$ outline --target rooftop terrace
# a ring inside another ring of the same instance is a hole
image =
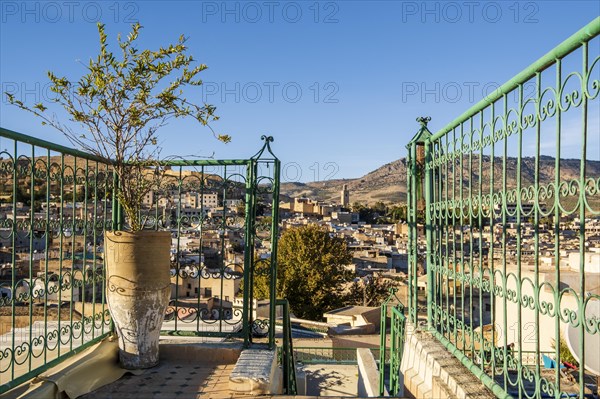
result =
[[[174,256],[168,266],[170,282],[165,322],[160,325],[160,363],[155,368],[126,372],[117,365],[117,343],[130,337],[117,327],[109,309],[107,295],[119,289],[107,282],[103,245],[106,232],[122,230],[125,217],[113,192],[115,181],[108,161],[2,128],[4,150],[0,164],[1,206],[0,222],[9,260],[0,277],[0,328],[0,393],[5,397],[29,398],[63,392],[69,397],[104,398],[279,396],[300,394],[317,395],[399,396],[464,398],[598,398],[598,350],[600,346],[600,275],[587,261],[594,232],[585,225],[600,218],[600,177],[587,169],[589,137],[600,136],[599,126],[591,116],[600,101],[600,16],[435,134],[428,130],[429,117],[418,118],[420,129],[407,147],[408,257],[407,308],[393,291],[381,307],[379,352],[351,349],[355,357],[345,358],[342,348],[328,348],[329,352],[293,346],[288,300],[276,298],[280,160],[271,152],[271,136],[254,157],[238,160],[179,160],[163,164],[174,170],[142,209],[145,228],[170,232],[174,254],[182,254],[185,235],[194,231],[197,263],[182,265],[180,256]],[[566,178],[561,173],[561,143],[577,136],[581,141],[580,174]],[[189,192],[217,194],[218,209],[189,216],[179,212],[183,197]],[[549,182],[541,180],[542,142],[554,145],[555,161]],[[523,151],[533,151],[534,180],[522,181]],[[268,278],[268,303],[256,302],[253,279]],[[575,135],[562,127],[567,114],[580,122]],[[500,246],[485,248],[481,243],[485,226],[491,227],[487,237]],[[228,208],[228,199],[243,199],[244,213]],[[555,261],[544,265],[536,254],[543,246]],[[565,248],[578,253],[565,268]],[[515,169],[506,167],[511,150],[516,153]],[[40,210],[42,198],[57,205]],[[525,83],[534,83],[535,93],[525,93]],[[547,223],[554,234],[540,234]],[[75,254],[90,249],[85,259]],[[524,240],[523,230],[530,229],[531,236]],[[132,321],[146,324],[147,316]],[[571,234],[561,234],[567,224]],[[530,147],[523,142],[533,136]]]

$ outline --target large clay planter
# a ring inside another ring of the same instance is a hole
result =
[[[107,283],[106,287],[108,307],[115,325],[119,342],[119,355],[121,366],[127,369],[141,369],[156,366],[159,360],[159,336],[170,294],[170,252],[171,236],[169,232],[144,231],[134,232],[105,232],[105,258]]]

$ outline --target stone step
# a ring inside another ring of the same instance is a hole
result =
[[[268,395],[279,394],[282,385],[281,376],[277,363],[277,354],[276,350],[250,348],[242,351],[229,378],[229,388],[232,393],[255,396],[260,395]]]

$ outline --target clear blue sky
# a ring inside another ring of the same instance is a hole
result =
[[[211,155],[221,158],[246,158],[258,150],[262,133],[275,136],[273,148],[284,164],[286,180],[358,177],[405,154],[405,145],[417,130],[416,116],[432,116],[431,131],[437,130],[508,79],[600,14],[600,1],[497,1],[493,2],[351,1],[288,1],[224,2],[220,1],[66,2],[61,1],[41,2],[1,1],[0,76],[3,92],[9,90],[28,103],[51,97],[46,85],[48,70],[77,79],[84,71],[83,64],[98,52],[96,20],[106,23],[110,43],[115,41],[117,32],[128,33],[131,23],[139,20],[144,27],[139,44],[153,49],[173,42],[182,34],[188,36],[190,53],[210,68],[202,74],[206,87],[195,96],[215,105],[221,118],[214,128],[233,137],[231,144],[218,143],[207,131],[186,122],[173,122],[161,132],[165,154]],[[5,102],[3,95],[0,112],[0,126],[63,144],[68,142],[59,134]]]

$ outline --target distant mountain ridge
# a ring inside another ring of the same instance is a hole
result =
[[[406,201],[406,184],[407,174],[405,157],[389,163],[359,178],[351,179],[338,179],[304,183],[294,182],[282,183],[280,192],[284,198],[306,197],[322,201],[340,203],[340,192],[344,184],[348,185],[351,203],[358,202],[371,204],[379,201],[397,203]],[[560,159],[560,173],[562,181],[568,180],[579,179],[580,171],[580,159]],[[554,181],[555,158],[548,156],[540,156],[540,182],[545,184]],[[535,177],[535,157],[522,157],[521,162],[521,177],[522,185],[531,185]],[[517,157],[507,157],[506,162],[507,183],[510,188],[515,187],[517,179]],[[502,184],[503,157],[494,157],[494,180],[497,187]],[[600,161],[586,161],[586,176],[599,178],[600,174]],[[489,182],[490,168],[490,156],[484,156],[482,168],[483,182]],[[468,156],[463,161],[463,185],[468,184]],[[479,169],[479,163],[473,158],[472,167],[475,176]],[[458,172],[460,165],[458,159],[455,164]]]

